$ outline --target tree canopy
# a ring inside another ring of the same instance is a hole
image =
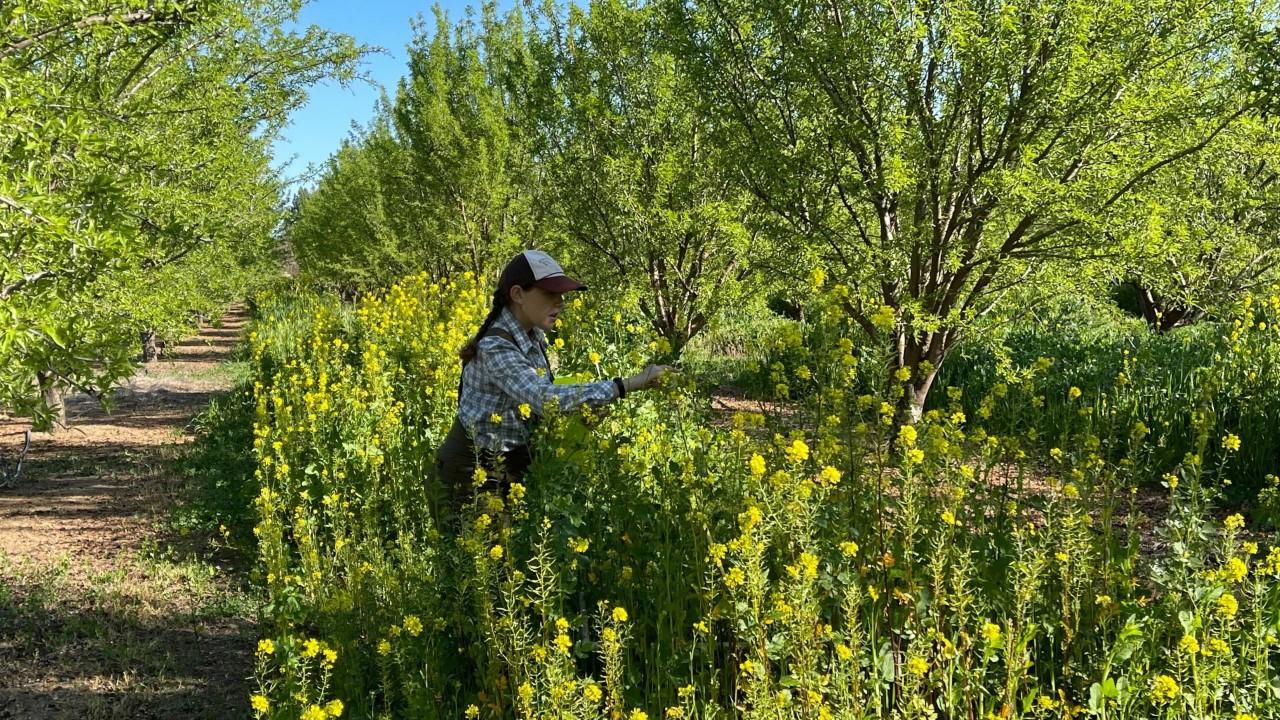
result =
[[[247,279],[270,274],[272,232],[278,218],[281,183],[269,166],[269,147],[310,84],[323,77],[353,78],[361,51],[350,38],[314,28],[301,33],[284,32],[283,23],[296,17],[301,2],[194,0],[139,1],[17,0],[0,7],[0,86],[6,118],[0,134],[0,313],[0,406],[44,413],[56,386],[97,392],[127,373],[141,331],[169,329],[201,306],[197,297],[226,299],[240,291]]]

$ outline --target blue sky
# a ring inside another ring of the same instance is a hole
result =
[[[420,14],[430,18],[433,0],[313,0],[300,12],[299,28],[314,25],[351,35],[360,43],[384,48],[385,52],[368,56],[364,66],[365,73],[377,84],[358,82],[344,88],[332,82],[312,87],[308,103],[292,115],[290,124],[273,148],[274,164],[286,177],[296,178],[304,174],[310,162],[319,167],[350,133],[353,123],[365,124],[371,117],[382,85],[392,94],[399,78],[405,73],[407,60],[406,48],[413,35],[410,20]],[[439,0],[452,23],[462,18],[469,4],[468,0]]]

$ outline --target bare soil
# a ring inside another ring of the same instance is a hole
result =
[[[252,603],[238,576],[200,550],[201,541],[177,550],[164,519],[187,490],[174,464],[192,435],[189,422],[232,382],[226,363],[238,342],[246,317],[237,310],[144,368],[114,394],[110,412],[85,395],[67,398],[68,428],[34,435],[24,469],[13,487],[0,489],[0,718],[218,718],[247,716],[253,645]],[[0,420],[0,470],[11,473],[27,422],[20,419]]]

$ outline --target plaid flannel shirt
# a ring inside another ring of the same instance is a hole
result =
[[[479,340],[477,356],[463,367],[457,417],[478,447],[495,452],[504,452],[529,442],[530,421],[520,417],[519,406],[528,403],[533,416],[541,415],[547,402],[556,397],[560,410],[571,410],[583,404],[596,407],[618,399],[616,384],[611,380],[573,384],[555,385],[545,354],[547,343],[543,330],[535,328],[532,336],[522,328],[509,308],[505,308],[490,328],[508,332],[515,342],[491,334]],[[495,414],[500,422],[493,422]]]

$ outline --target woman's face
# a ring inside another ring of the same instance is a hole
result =
[[[538,327],[548,332],[554,329],[555,320],[563,307],[563,294],[549,291],[535,286],[527,290],[519,287],[513,288],[511,292],[513,313],[526,329]]]

